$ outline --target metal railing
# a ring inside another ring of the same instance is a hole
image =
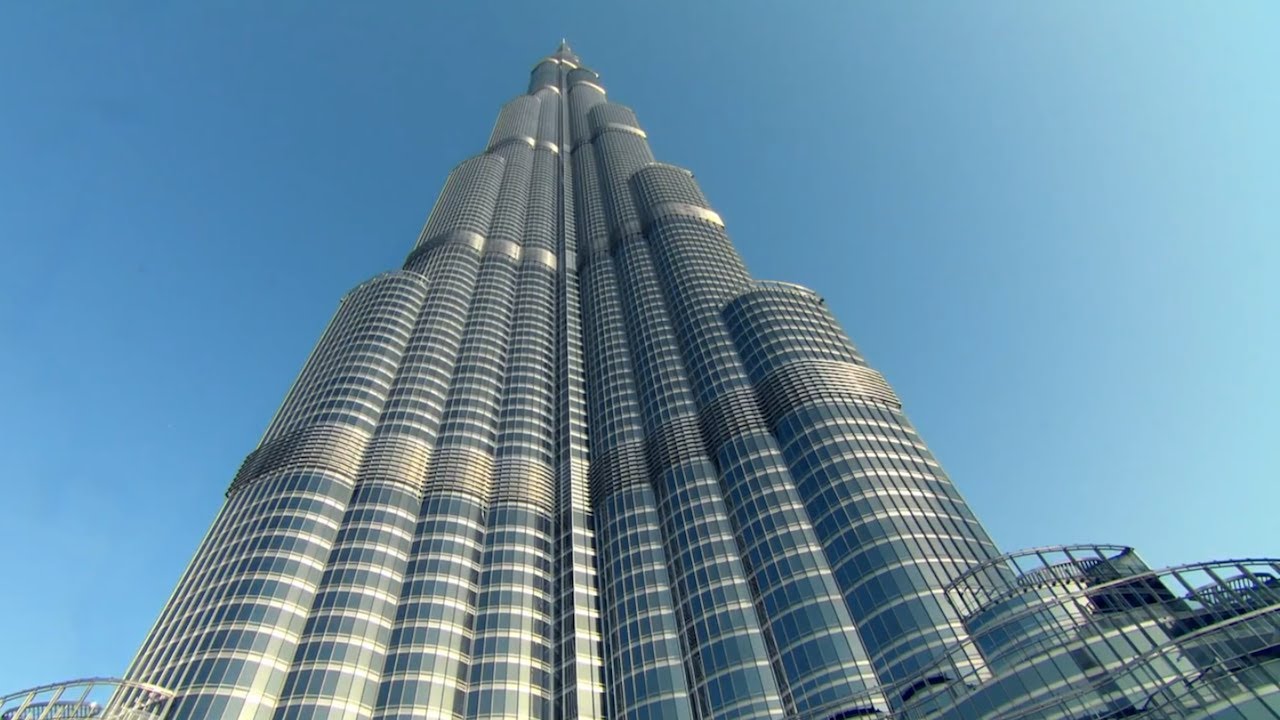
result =
[[[85,718],[95,718],[101,720],[163,720],[175,695],[171,691],[153,685],[114,678],[94,677],[41,686],[0,697],[0,720],[71,720]]]
[[[1133,711],[1160,718],[1160,698],[1183,694],[1180,689],[1205,683],[1209,676],[1231,681],[1251,677],[1252,690],[1241,697],[1280,693],[1280,688],[1261,667],[1280,653],[1280,560],[1256,559],[1191,564],[1157,571],[1146,569],[1129,550],[1115,546],[1043,548],[1002,558],[962,576],[950,590],[968,602],[964,614],[973,617],[1012,601],[1021,589],[1040,581],[1069,581],[1031,603],[1010,604],[1002,620],[1016,627],[1018,619],[1046,617],[1046,608],[1062,606],[1064,622],[1043,628],[1028,646],[1020,648],[1021,661],[998,671],[995,677],[980,679],[976,673],[958,677],[950,689],[952,707],[979,693],[985,684],[1013,675],[1050,656],[1099,650],[1111,658],[1091,671],[1083,668],[1061,688],[1029,703],[1013,703],[999,709],[1000,718],[1077,716],[1085,706],[1104,713],[1129,702]],[[955,664],[949,660],[975,640],[955,646],[922,674],[939,674]],[[909,702],[898,712],[905,718],[934,717],[938,714]],[[1231,693],[1210,692],[1216,702],[1232,703]],[[1128,686],[1123,698],[1105,687]]]

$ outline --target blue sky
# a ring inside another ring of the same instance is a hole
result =
[[[1280,92],[1280,4],[1266,2],[990,3],[478,3],[36,2],[0,2],[0,379],[0,443],[2,691],[73,676],[122,673],[221,502],[222,494],[347,288],[402,261],[449,168],[481,148],[501,102],[523,91],[530,66],[566,35],[617,100],[635,107],[660,159],[693,168],[757,276],[807,284],[824,294],[856,342],[897,388],[910,415],[1003,548],[1094,541],[1134,544],[1153,565],[1277,553],[1274,515],[1280,495],[1280,290]]]

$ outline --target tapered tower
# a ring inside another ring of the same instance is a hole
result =
[[[636,112],[609,99],[601,79],[564,42],[534,66],[527,92],[503,105],[485,148],[453,169],[402,268],[367,280],[348,292],[259,443],[235,474],[222,509],[128,672],[122,695],[163,687],[167,717],[180,719],[647,718],[1053,717],[1137,707],[1164,686],[1208,670],[1179,639],[1213,626],[1191,620],[1194,604],[1125,548],[1074,548],[1003,557],[905,415],[899,397],[847,337],[819,295],[800,286],[754,278],[735,249],[722,219],[688,170],[656,160]],[[1276,586],[1257,569],[1215,584],[1262,598]],[[1124,673],[1175,645],[1181,658],[1126,684]]]

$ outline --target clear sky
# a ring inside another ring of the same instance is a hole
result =
[[[801,283],[822,292],[866,355],[892,381],[921,431],[1003,548],[1092,541],[1134,544],[1153,565],[1280,553],[1275,520],[1280,492],[1280,290],[1280,2],[774,2],[493,3],[107,2],[0,2],[0,508],[0,692],[68,677],[123,672],[215,513],[233,473],[257,439],[345,290],[402,261],[451,166],[481,150],[501,102],[524,91],[530,67],[565,35],[618,101],[634,106],[660,159],[692,168],[757,276]]]

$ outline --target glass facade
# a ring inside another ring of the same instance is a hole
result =
[[[564,44],[532,70],[528,92],[503,105],[484,151],[454,168],[402,269],[370,279],[348,293],[267,430],[232,482],[224,506],[128,672],[130,687],[168,687],[165,715],[179,720],[407,720],[411,718],[675,719],[748,718],[1280,717],[1280,570],[1274,562],[1222,563],[1155,572],[1125,548],[1062,548],[1003,557],[906,417],[896,394],[849,340],[818,295],[799,286],[753,279],[690,171],[657,162],[634,111],[608,99],[600,78]]]

